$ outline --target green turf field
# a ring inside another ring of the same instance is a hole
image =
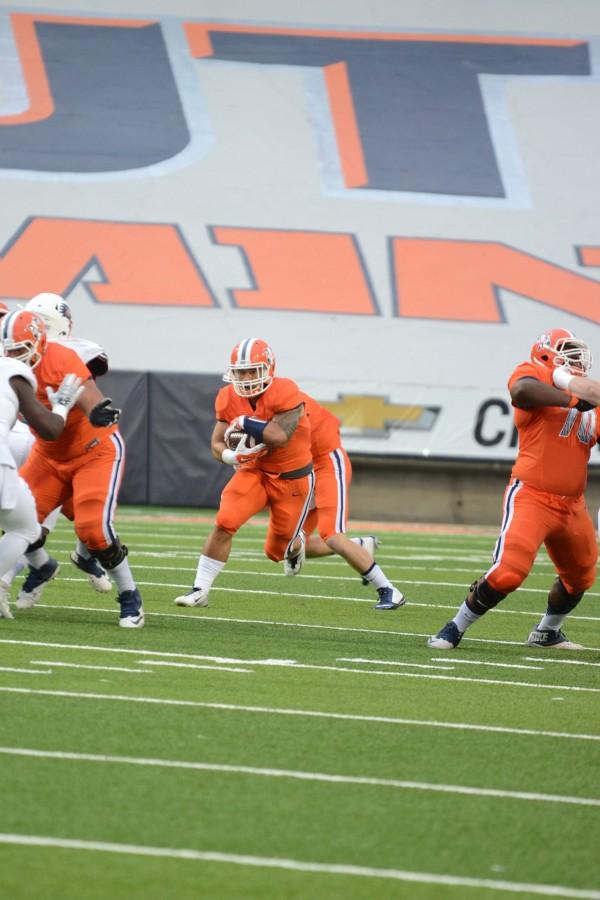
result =
[[[539,897],[600,898],[600,615],[597,588],[591,591],[571,619],[567,634],[590,649],[578,652],[538,651],[523,644],[542,610],[553,575],[548,559],[542,555],[525,586],[468,633],[456,654],[429,651],[424,640],[452,616],[469,583],[488,567],[495,535],[382,529],[378,561],[410,599],[406,607],[394,612],[373,611],[374,596],[340,559],[310,560],[295,579],[262,556],[263,524],[250,524],[235,538],[232,559],[213,587],[208,609],[181,610],[171,600],[192,584],[200,543],[210,527],[210,513],[122,508],[117,523],[144,596],[146,627],[138,631],[119,629],[114,595],[95,594],[67,559],[73,543],[71,528],[63,519],[46,546],[64,565],[36,608],[0,622],[0,896],[5,900],[75,900],[297,898],[448,900]]]

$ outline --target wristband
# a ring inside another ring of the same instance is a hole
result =
[[[60,403],[57,403],[52,406],[51,412],[56,415],[60,416],[64,422],[66,422],[68,411],[64,405]]]
[[[556,367],[553,372],[553,385],[562,390],[568,391],[570,383],[575,376],[563,367]]]
[[[244,416],[242,419],[243,427],[244,432],[255,439],[256,443],[263,443],[263,434],[268,422],[248,416]]]

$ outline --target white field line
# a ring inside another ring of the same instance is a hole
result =
[[[332,596],[316,593],[289,592],[277,590],[272,591],[257,589],[226,587],[214,585],[210,588],[213,593],[218,592],[239,593],[249,595],[273,596],[293,599],[297,598],[317,600],[336,601],[346,601],[358,603],[369,603],[374,606],[376,599],[373,595],[366,597]],[[190,583],[157,582],[137,579],[135,583],[139,586],[190,590]],[[409,580],[402,580],[402,588],[407,585],[449,587],[465,587],[459,583]],[[437,603],[426,603],[419,601],[412,601],[408,598],[408,603],[412,606],[425,608],[457,610],[459,602],[449,605],[444,605]],[[494,612],[532,616],[541,615],[533,611],[520,611],[495,609]],[[522,592],[547,595],[547,589],[519,588]],[[86,579],[61,576],[60,581],[82,583]],[[229,574],[262,576],[263,573],[257,573],[239,571]],[[594,621],[599,621],[597,617],[592,618],[572,615],[569,620],[586,619]],[[281,573],[271,573],[277,577],[283,580]],[[597,596],[590,592],[586,596]],[[316,578],[319,576],[310,576]]]
[[[543,666],[532,666],[516,664],[495,663],[491,662],[469,660],[453,657],[452,658],[432,657],[432,662],[435,663],[438,658],[440,662],[449,662],[455,664],[463,664],[480,665],[516,669],[522,669],[538,671],[543,671]],[[359,658],[346,658],[340,657],[337,661],[360,663],[366,663],[396,666],[410,666],[414,664],[397,661],[389,661],[377,659]],[[445,666],[434,665],[418,665],[419,668],[438,669],[443,669],[448,668]]]
[[[197,610],[188,610],[188,612],[161,612],[155,611],[146,614],[157,617],[180,618],[184,617],[189,621],[226,621],[230,622],[260,624],[275,626],[362,632],[370,634],[392,634],[396,635],[428,638],[432,632],[408,632],[370,628],[362,628],[315,624],[311,623],[293,623],[268,620],[243,619],[231,617],[218,617],[206,615],[203,608],[201,612]],[[289,595],[272,592],[212,587],[212,591],[228,591],[238,593],[263,595],[270,594],[280,597],[320,599],[329,600],[349,600],[355,602],[374,602],[371,600],[365,601],[353,598],[333,598],[322,595],[305,595],[301,594]],[[36,608],[85,611],[90,612],[115,613],[115,608],[84,606],[62,603],[37,603]],[[473,642],[514,646],[523,646],[525,641],[477,638],[470,635],[462,642]],[[446,606],[408,601],[411,607],[421,607],[456,610],[456,605]],[[165,586],[160,584],[141,581],[137,581],[138,586]],[[515,611],[494,609],[494,614],[515,614]],[[516,612],[516,614],[539,618],[539,613]],[[587,617],[571,615],[570,620],[583,620]],[[600,648],[586,646],[585,650],[600,650]],[[68,581],[82,581],[79,579],[62,579]],[[178,590],[186,586],[174,585]],[[598,621],[595,617],[592,621]]]
[[[600,735],[517,728],[511,727],[402,718],[296,709],[264,707],[230,704],[202,701],[130,696],[112,694],[34,689],[18,687],[0,687],[0,692],[24,695],[54,697],[81,700],[100,700],[203,709],[271,715],[280,715],[296,717],[322,719],[330,721],[370,722],[374,723],[471,731],[488,733],[557,738],[575,740],[600,741]]]
[[[567,659],[561,659],[550,658],[543,660],[546,662],[563,664],[564,665],[575,665],[593,667],[600,667],[600,663],[589,662],[577,660]],[[524,657],[525,660],[534,660],[536,657]]]
[[[58,667],[79,669],[105,671],[111,671],[125,673],[130,673],[153,674],[147,669],[142,669],[113,666],[90,665],[86,664],[78,664],[53,660],[31,660],[30,665],[47,665],[53,667]]]
[[[287,661],[283,660],[244,660],[245,663],[259,666],[282,667],[325,670],[327,671],[360,672],[365,673],[365,671],[334,666],[319,666],[308,664],[301,664],[292,660]],[[179,668],[188,668],[193,669],[206,667],[191,663],[184,663],[168,661],[161,661],[150,659],[139,660],[139,665],[158,666],[163,666]],[[434,666],[406,663],[399,663],[396,665],[411,667],[432,669],[436,669],[439,667]],[[375,662],[371,660],[347,660],[351,662]],[[452,666],[448,667],[442,666],[439,668],[447,670],[453,670]],[[391,674],[386,672],[373,673],[376,674]],[[233,671],[231,668],[226,671]]]
[[[197,659],[244,665],[244,664],[263,665],[297,670],[324,671],[345,674],[357,674],[375,676],[424,679],[424,680],[447,681],[505,687],[513,687],[589,693],[600,693],[600,688],[577,686],[555,685],[495,679],[477,678],[455,675],[438,675],[409,672],[384,671],[373,669],[361,669],[330,665],[301,663],[291,660],[248,660],[232,658],[198,656]],[[208,669],[231,672],[232,668],[222,668],[217,665],[209,665],[168,661],[151,660],[139,660],[140,665],[166,666],[195,669]],[[377,664],[377,660],[367,659],[356,660],[372,665]],[[143,650],[138,655],[145,655]],[[383,665],[391,665],[384,661]]]
[[[0,843],[25,846],[43,847],[155,857],[244,866],[356,877],[384,879],[410,883],[433,884],[463,888],[484,889],[515,893],[528,893],[540,896],[566,898],[570,900],[600,900],[600,891],[570,888],[565,886],[514,882],[392,869],[374,868],[348,864],[331,864],[311,862],[282,858],[274,858],[187,849],[79,840],[37,835],[9,834],[0,834]]]
[[[317,782],[332,784],[357,785],[464,795],[468,796],[516,800],[531,802],[560,803],[570,805],[600,807],[600,799],[579,796],[561,795],[435,783],[389,778],[344,775],[327,773],[236,765],[196,762],[191,761],[58,751],[50,751],[28,748],[0,746],[0,754],[33,758],[51,759],[63,761],[90,762],[203,771]]]
[[[38,670],[10,667],[0,666],[0,672],[6,672],[22,674],[43,675],[50,675],[53,673],[49,670]]]
[[[451,675],[428,675],[411,672],[382,672],[374,670],[351,669],[342,667],[299,663],[294,660],[284,659],[267,659],[253,660],[196,654],[191,654],[128,648],[112,648],[97,646],[27,641],[20,641],[13,639],[0,639],[0,643],[28,646],[51,647],[62,649],[83,649],[101,652],[134,654],[138,657],[148,656],[191,661],[195,663],[225,663],[233,665],[253,665],[339,672],[348,672],[357,674],[394,675],[398,677],[408,677],[432,680],[443,680],[483,684],[581,692],[600,692],[600,688],[559,685],[546,685],[529,682],[519,682],[494,679],[482,679]],[[154,660],[145,660],[138,664],[160,664]],[[363,661],[372,664],[378,661],[368,659]],[[389,661],[379,661],[385,665],[390,665]],[[233,671],[229,667],[224,671]],[[459,661],[452,658],[451,662]]]

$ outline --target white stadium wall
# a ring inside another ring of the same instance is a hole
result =
[[[587,340],[600,359],[600,178],[600,4],[584,0],[505,0],[501,3],[323,0],[290,4],[259,0],[204,0],[203,4],[160,0],[80,1],[3,6],[0,16],[0,294],[11,306],[44,289],[64,294],[73,306],[77,332],[105,345],[115,370],[215,375],[223,371],[231,348],[241,338],[254,335],[268,339],[277,354],[279,370],[335,409],[343,422],[346,446],[356,455],[509,462],[516,452],[506,382],[512,367],[527,356],[535,337],[551,327],[566,326]]]

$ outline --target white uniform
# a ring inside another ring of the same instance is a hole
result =
[[[34,500],[26,482],[18,475],[17,464],[10,448],[10,433],[16,422],[19,409],[19,401],[9,379],[18,375],[28,382],[35,392],[37,386],[36,379],[30,367],[20,361],[5,357],[0,357],[0,527],[6,532],[16,532],[23,538],[26,546],[39,538],[40,532]],[[4,566],[0,551],[0,577],[14,564]]]

